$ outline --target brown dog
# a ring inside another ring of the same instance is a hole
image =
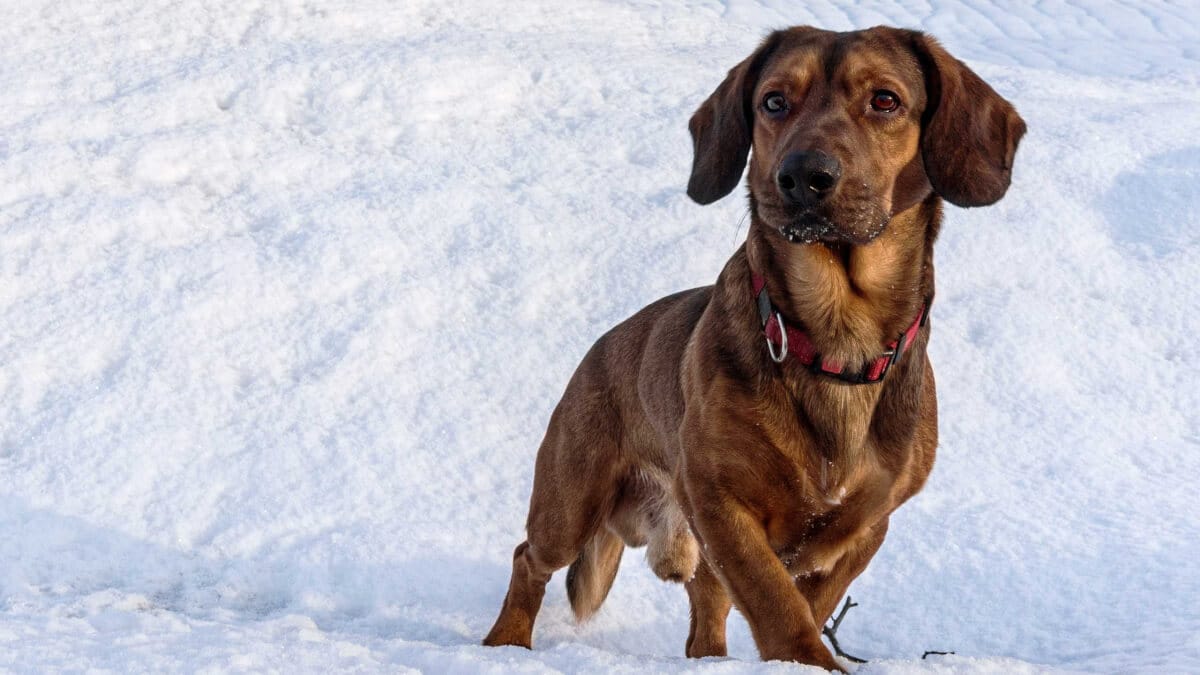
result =
[[[934,293],[933,245],[938,232],[943,198],[959,206],[991,205],[1008,190],[1014,153],[1026,127],[1013,107],[970,70],[922,33],[882,27],[842,34],[801,27],[772,33],[750,57],[738,64],[690,120],[695,155],[688,193],[697,203],[710,204],[736,188],[750,153],[748,180],[752,222],[745,245],[728,261],[715,284],[660,299],[601,337],[583,360],[551,418],[537,461],[525,542],[516,547],[511,583],[500,614],[484,644],[530,646],[534,621],[551,573],[569,564],[567,590],[575,614],[582,621],[596,611],[611,587],[624,546],[647,545],[651,568],[663,579],[685,582],[692,609],[686,654],[693,657],[725,654],[725,622],[732,603],[745,615],[763,659],[786,659],[841,670],[821,639],[821,628],[852,580],[861,573],[884,539],[891,512],[921,488],[933,465],[937,435],[936,385],[925,350],[930,330],[925,318]]]

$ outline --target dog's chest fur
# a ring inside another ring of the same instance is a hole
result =
[[[767,529],[768,541],[791,572],[798,575],[827,571],[880,519],[886,516],[892,509],[892,491],[897,479],[897,473],[880,460],[878,448],[867,436],[853,453],[828,455],[807,449],[803,454],[795,454],[782,447],[780,453],[796,458],[784,472],[786,479],[775,483],[779,491],[770,501]]]
[[[889,375],[897,380],[881,386],[853,386],[832,381],[814,380],[805,373],[793,373],[774,389],[762,411],[770,445],[774,446],[773,480],[763,502],[769,542],[791,573],[798,575],[827,571],[896,505],[895,495],[906,488],[902,477],[915,456],[911,435],[882,437],[872,423],[880,413],[899,419],[916,420],[919,397],[913,391],[920,386],[919,369],[924,354],[912,353],[910,361]],[[809,377],[801,386],[789,386],[788,379]]]

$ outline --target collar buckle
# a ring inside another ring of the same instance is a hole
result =
[[[889,346],[875,362],[882,362],[879,372],[872,380],[869,376],[872,366],[862,372],[863,381],[867,383],[872,383],[882,381],[890,369],[898,360],[902,352],[897,344],[896,346]]]
[[[899,361],[915,340],[921,328],[927,323],[931,298],[926,298],[919,313],[907,330],[890,343],[879,356],[867,362],[863,368],[852,372],[835,362],[828,362],[814,349],[810,339],[803,331],[797,330],[795,336],[799,344],[789,345],[789,331],[781,314],[771,302],[766,290],[765,279],[752,274],[756,305],[770,357],[774,363],[781,364],[786,360],[789,353],[795,352],[797,360],[812,373],[855,385],[879,383],[884,379],[893,365]],[[778,346],[772,339],[772,319],[780,333]]]
[[[764,331],[764,336],[768,347],[768,351],[771,358],[775,363],[782,363],[786,358],[789,352],[787,330],[780,313],[775,311],[774,316],[780,331],[781,339],[781,343],[777,352],[774,344],[768,332]],[[763,295],[759,297],[765,297],[765,293]]]

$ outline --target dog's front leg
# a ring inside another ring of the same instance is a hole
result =
[[[746,617],[763,660],[788,660],[820,666],[830,670],[843,670],[820,639],[820,627],[816,624],[809,602],[795,586],[792,577],[770,546],[762,523],[742,503],[705,481],[705,487],[689,495],[689,500],[694,507],[693,522],[703,546],[705,558],[729,591],[735,604]]]

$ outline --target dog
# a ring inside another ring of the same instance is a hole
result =
[[[515,548],[511,580],[500,614],[483,644],[531,646],[533,625],[550,575],[566,565],[569,602],[581,622],[596,612],[611,587],[625,546],[647,546],[648,563],[661,579],[685,583],[692,618],[684,653],[690,657],[726,655],[725,622],[732,605],[743,612],[763,660],[789,660],[842,671],[821,637],[821,627],[885,539],[891,512],[921,489],[933,465],[937,438],[935,378],[926,351],[934,289],[933,249],[945,200],[963,208],[993,204],[1008,191],[1015,152],[1027,126],[1012,105],[932,38],[920,32],[884,27],[840,33],[795,26],[772,33],[727,76],[689,121],[694,153],[687,195],[704,205],[733,192],[746,172],[751,222],[746,239],[711,286],[684,291],[654,302],[602,336],[584,357],[554,412],[537,456],[525,541]]]

